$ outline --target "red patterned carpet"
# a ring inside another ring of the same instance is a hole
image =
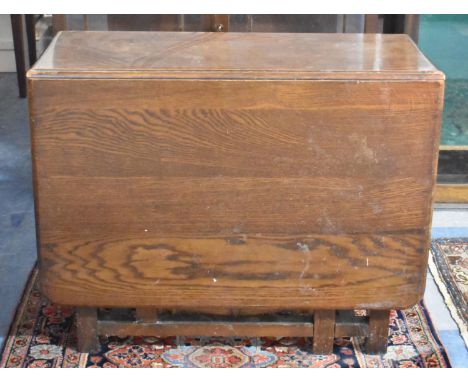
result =
[[[304,367],[308,368],[323,367],[343,368],[376,367],[428,367],[445,368],[450,366],[446,353],[433,329],[430,319],[423,303],[406,310],[392,312],[390,324],[388,353],[384,356],[367,356],[361,352],[361,339],[353,338],[335,339],[334,354],[321,356],[312,354],[310,339],[298,338],[194,338],[180,337],[158,338],[153,337],[137,338],[102,337],[100,350],[94,354],[79,353],[76,349],[76,335],[73,310],[59,307],[48,302],[40,293],[37,286],[37,272],[34,270],[5,343],[0,362],[1,367],[55,368],[82,367],[106,368],[125,367],[255,367]]]

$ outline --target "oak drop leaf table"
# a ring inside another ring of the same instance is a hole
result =
[[[140,335],[313,336],[313,352],[331,353],[334,336],[367,336],[367,352],[385,352],[390,309],[409,307],[419,301],[424,293],[445,75],[432,66],[405,35],[140,32],[61,32],[28,74],[41,290],[53,303],[77,306],[79,346],[83,352],[95,348],[98,335]],[[367,316],[355,315],[354,310],[367,310]]]

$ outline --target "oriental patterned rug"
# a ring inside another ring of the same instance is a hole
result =
[[[432,242],[430,259],[429,264],[430,270],[437,285],[454,320],[457,324],[467,347],[468,347],[468,238],[459,238],[455,239],[439,239]]]
[[[445,368],[450,367],[446,352],[433,328],[428,312],[422,303],[406,310],[392,312],[390,321],[388,353],[384,356],[367,356],[362,351],[362,338],[340,338],[335,340],[334,353],[329,355],[315,355],[310,352],[311,346],[310,339],[300,338],[198,338],[176,337],[163,338],[149,337],[142,338],[134,337],[104,337],[100,339],[101,350],[93,354],[79,353],[76,349],[76,331],[73,313],[71,309],[54,305],[42,296],[37,285],[37,271],[33,271],[4,345],[0,363],[0,367],[53,368],[84,367],[91,368],[142,367],[275,367],[300,367],[311,368],[320,367],[341,368],[386,367],[412,368],[425,367]]]

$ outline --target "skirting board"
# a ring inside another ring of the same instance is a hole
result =
[[[436,185],[435,197],[434,202],[437,203],[468,203],[468,184],[440,184],[440,183]]]

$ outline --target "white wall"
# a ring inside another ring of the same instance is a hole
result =
[[[10,15],[0,14],[0,72],[15,72],[16,70],[14,54],[13,44]]]

